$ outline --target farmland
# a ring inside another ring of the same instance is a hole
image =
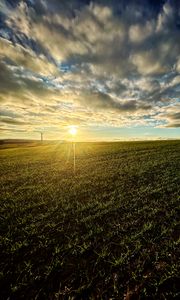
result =
[[[76,143],[76,173],[73,172],[73,152],[71,143],[64,143],[24,144],[20,146],[2,147],[0,151],[0,174],[1,180],[0,211],[0,283],[1,299],[101,299],[178,299],[179,273],[180,242],[179,235],[179,202],[180,180],[180,141],[157,141],[153,142],[80,143]]]

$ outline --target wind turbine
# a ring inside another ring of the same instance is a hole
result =
[[[41,142],[43,142],[43,132],[39,133],[41,134]]]

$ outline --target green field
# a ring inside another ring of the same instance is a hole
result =
[[[7,148],[3,146],[0,152],[0,174],[1,178],[0,217],[0,299],[16,300],[25,299],[162,299],[179,299],[178,293],[180,284],[179,261],[180,254],[179,223],[180,160],[180,141],[158,141],[154,142],[81,143],[76,143],[76,173],[73,172],[73,153],[71,144],[46,143],[42,145],[34,143],[25,144]]]

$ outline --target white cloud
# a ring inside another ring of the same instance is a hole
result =
[[[143,41],[147,38],[151,36],[153,34],[155,27],[155,25],[153,21],[148,21],[144,24],[140,25],[138,24],[130,26],[129,32],[129,36],[130,40],[131,41],[135,43],[139,43]]]
[[[173,113],[168,107],[168,115],[160,109],[173,103],[178,94],[176,88],[179,83],[179,76],[175,73],[174,78],[166,80],[171,72],[180,72],[180,61],[178,57],[180,49],[178,31],[174,29],[174,17],[175,11],[168,1],[157,16],[153,16],[147,11],[147,20],[144,16],[142,7],[137,5],[128,5],[121,14],[115,14],[111,5],[93,3],[83,6],[73,13],[66,1],[65,8],[60,1],[49,2],[41,0],[38,7],[33,8],[22,2],[14,8],[7,8],[5,2],[1,6],[6,17],[4,38],[0,38],[0,58],[2,71],[0,84],[1,90],[0,99],[3,103],[3,107],[9,112],[3,117],[2,126],[9,126],[13,129],[18,127],[34,130],[46,122],[49,127],[54,126],[58,128],[68,123],[87,125],[104,124],[114,126],[126,126],[138,124],[152,124],[153,120],[160,122],[167,119],[167,124],[179,124],[172,119]],[[20,116],[7,116],[11,112],[20,114]]]

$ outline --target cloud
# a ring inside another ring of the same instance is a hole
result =
[[[0,120],[2,123],[10,124],[15,125],[29,125],[30,123],[14,119],[15,118],[5,117],[1,117]]]
[[[56,66],[47,60],[47,58],[42,54],[38,56],[30,49],[29,48],[25,48],[18,44],[14,44],[11,42],[4,39],[0,38],[0,56],[1,60],[9,60],[13,64],[16,66],[20,66],[38,74],[46,76],[52,75],[56,76],[59,72]]]
[[[179,97],[180,45],[179,23],[180,13],[179,4],[175,1],[163,1],[159,4],[145,6],[143,1],[110,1],[45,1],[2,1],[0,5],[1,11],[0,20],[1,24],[0,35],[0,100],[7,115],[3,115],[2,126],[8,126],[36,130],[46,122],[50,129],[54,126],[58,128],[66,124],[73,123],[91,126],[95,124],[108,124],[112,126],[154,124],[177,127],[179,123],[175,117]]]
[[[168,128],[179,128],[180,126],[180,122],[178,123],[171,123],[166,126]]]
[[[83,94],[77,94],[77,96],[75,100],[76,101],[82,105],[85,106],[92,108],[96,110],[100,109],[104,110],[115,111],[118,113],[127,112],[133,112],[141,109],[144,110],[149,109],[152,107],[151,106],[142,102],[143,103],[136,101],[138,100],[129,100],[125,101],[117,98],[114,98],[109,95],[99,91],[87,93],[85,90]]]
[[[161,113],[157,116],[156,117],[157,119],[165,121],[164,122],[164,124],[159,126],[161,127],[174,128],[172,127],[176,128],[180,127],[180,103],[176,103],[176,104],[166,107],[166,109],[163,108]]]
[[[153,34],[155,27],[155,26],[154,22],[147,21],[144,26],[142,26],[138,24],[130,26],[129,31],[129,38],[131,42],[135,43],[139,43],[144,42],[144,40],[151,36]]]

